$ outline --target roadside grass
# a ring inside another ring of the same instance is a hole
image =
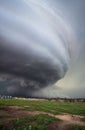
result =
[[[58,114],[67,113],[72,114],[81,115],[85,116],[85,103],[78,103],[62,102],[50,101],[46,100],[40,101],[42,100],[30,100],[16,99],[17,100],[11,99],[0,99],[0,109],[2,109],[6,106],[21,106],[24,108],[20,108],[20,110],[23,109],[21,110],[36,111],[41,111],[48,112],[54,114]],[[26,108],[23,107],[25,106],[31,106],[27,108]]]
[[[85,126],[81,126],[75,125],[76,126],[72,126],[72,130],[85,130]]]
[[[50,116],[46,114],[38,114],[40,115],[36,115],[29,117],[22,118],[18,118],[14,120],[13,119],[13,124],[15,127],[16,128],[12,130],[25,130],[23,129],[28,130],[45,130],[48,128],[46,126],[54,121],[60,121],[60,120],[54,117]]]

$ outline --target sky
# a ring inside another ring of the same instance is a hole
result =
[[[84,68],[85,64],[85,24],[85,13],[84,15],[85,7],[85,0],[67,0],[35,0],[7,0],[9,1],[4,0],[0,0],[0,95],[9,95],[21,97],[46,97],[51,98],[60,97],[83,98],[85,98],[85,72]]]
[[[63,2],[65,3],[60,5],[63,6],[59,8],[63,9],[63,13],[64,13],[67,19],[73,28],[76,34],[77,40],[78,43],[80,44],[75,47],[77,48],[77,46],[79,46],[79,51],[77,59],[73,65],[67,73],[64,79],[59,82],[58,85],[62,88],[62,92],[65,93],[71,97],[85,97],[85,68],[84,70],[85,62],[85,50],[84,52],[85,48],[85,16],[84,11],[85,5],[85,1],[83,0],[68,1],[68,3],[66,0]],[[62,3],[62,1],[59,2]]]

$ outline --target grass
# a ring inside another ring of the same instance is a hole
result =
[[[9,116],[4,114],[0,114],[0,119],[3,118],[8,118]]]
[[[4,125],[3,123],[0,123],[0,130],[5,130]]]
[[[37,100],[39,101],[30,100],[16,99],[18,100],[10,99],[0,99],[0,106],[1,110],[4,106],[31,106],[27,108],[21,108],[22,110],[37,111],[42,111],[51,113],[56,114],[67,113],[79,115],[84,115],[85,117],[85,104],[83,103],[74,103],[64,102],[48,101],[47,100],[41,101]]]
[[[4,110],[5,109],[4,106],[0,106],[0,110]],[[0,105],[1,105],[1,104],[0,103]]]
[[[80,119],[85,122],[85,118]]]
[[[76,126],[72,126],[72,130],[85,130],[85,126],[81,126],[75,125]]]
[[[28,130],[46,130],[47,129],[46,125],[47,125],[54,121],[59,121],[59,119],[57,119],[54,117],[52,117],[46,114],[40,114],[38,115],[37,115],[29,117],[22,118],[18,118],[13,121],[14,127],[15,125],[15,130],[25,130],[23,129]]]
[[[2,110],[6,109],[6,106],[19,106],[21,107],[16,109],[20,110],[35,111],[39,111],[48,112],[54,114],[70,113],[71,114],[81,115],[85,116],[85,103],[76,103],[64,102],[60,102],[45,100],[30,100],[16,99],[18,100],[12,99],[0,99],[0,110]],[[13,129],[11,130],[46,130],[48,129],[48,125],[53,122],[55,121],[59,121],[59,119],[57,119],[54,117],[50,116],[47,114],[41,114],[37,115],[21,118],[12,119],[11,121]],[[85,130],[85,126],[80,126],[74,125],[76,126],[72,126],[72,130]],[[4,125],[5,124],[0,123],[0,130],[4,130],[6,129]],[[8,118],[6,117],[10,118],[6,115],[1,113],[0,118],[2,121],[2,118]],[[80,119],[83,121],[85,121],[85,118]]]
[[[44,126],[40,125],[30,125],[28,126],[24,126],[12,129],[15,130],[46,130],[48,129]]]
[[[60,120],[56,118],[48,115],[46,114],[40,114],[38,115],[37,115],[29,117],[21,118],[16,118],[18,119],[14,120],[14,124],[17,125],[19,125],[20,123],[20,125],[24,123],[27,123],[35,121],[39,124],[44,124],[45,125],[51,123],[53,121],[58,121]]]

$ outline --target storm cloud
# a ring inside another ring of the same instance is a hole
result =
[[[9,1],[4,0],[0,2],[0,82],[8,82],[8,85],[6,85],[4,94],[9,94],[15,96],[35,96],[35,95],[40,96],[40,94],[41,90],[45,88],[50,86],[57,82],[59,80],[64,77],[67,71],[70,66],[74,56],[74,51],[76,54],[75,46],[76,42],[75,38],[75,34],[70,26],[65,20],[60,11],[51,7],[48,1],[30,0],[7,0]],[[43,94],[44,96],[45,98],[45,94]]]

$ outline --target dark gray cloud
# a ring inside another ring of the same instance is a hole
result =
[[[14,0],[7,0],[0,1],[0,78],[1,82],[8,82],[8,85],[6,85],[4,93],[13,95],[14,96],[32,96],[36,95],[37,92],[37,96],[40,95],[41,89],[52,85],[60,79],[63,78],[67,71],[71,63],[72,57],[73,56],[74,58],[74,51],[76,55],[75,45],[76,47],[75,39],[75,35],[72,30],[70,26],[64,19],[62,15],[58,9],[51,8],[49,3],[45,1],[41,1],[29,0]]]

